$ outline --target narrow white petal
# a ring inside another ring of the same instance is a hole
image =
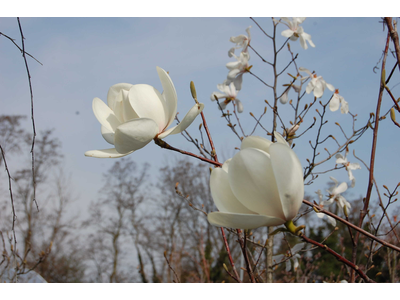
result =
[[[270,146],[270,151],[272,166],[278,188],[284,214],[287,220],[291,220],[296,216],[304,197],[304,189],[303,172],[301,164],[297,156],[293,150],[282,144],[276,143]]]
[[[308,50],[308,46],[303,36],[304,35],[300,35],[300,44],[302,48],[306,50],[307,48]]]
[[[269,154],[263,151],[253,148],[248,148],[238,152],[232,159],[229,166],[229,182],[234,194],[241,203],[249,209],[263,215],[271,216],[284,219],[284,215],[279,197],[279,193],[272,169],[271,160]]]
[[[313,85],[312,81],[310,81],[307,86],[306,89],[306,93],[309,94],[313,91],[314,87],[314,83]]]
[[[158,127],[156,123],[151,119],[147,118],[140,118],[132,120],[121,125],[116,129],[114,139],[114,143],[116,150],[120,153],[125,153],[136,150],[140,149],[146,145],[157,135],[158,131]]]
[[[228,173],[222,168],[217,168],[212,170],[210,178],[210,188],[212,197],[216,206],[220,212],[236,213],[247,214],[256,214],[256,213],[248,209],[240,203],[238,199],[234,195],[229,184]]]
[[[328,222],[333,226],[335,227],[336,225],[336,221],[333,217],[326,215],[327,217]]]
[[[286,267],[286,272],[289,272],[291,269],[291,262],[289,258],[285,263]]]
[[[238,99],[235,99],[235,103],[237,108],[238,113],[242,113],[244,109],[242,102]]]
[[[314,89],[314,96],[317,98],[323,97],[322,96],[325,88],[322,82],[320,81],[322,80],[318,80],[315,82]]]
[[[329,90],[334,91],[335,90],[334,86],[328,83],[326,83],[326,86]]]
[[[341,113],[343,114],[347,114],[349,111],[349,106],[347,101],[345,101],[342,97],[341,103],[342,107],[341,105]]]
[[[186,130],[187,127],[191,125],[191,124],[195,119],[202,111],[204,109],[204,105],[203,103],[199,103],[194,105],[185,116],[178,125],[174,127],[159,134],[158,138],[162,139],[169,135],[181,133],[182,131]]]
[[[233,228],[246,229],[252,229],[264,226],[277,226],[283,224],[285,221],[281,219],[267,216],[263,215],[236,214],[230,213],[216,212],[212,212],[208,214],[207,218],[210,224],[214,226],[221,227]]]
[[[340,103],[339,98],[335,95],[337,94],[334,94],[331,99],[329,105],[329,107],[331,111],[337,111],[339,109]]]
[[[159,129],[158,132],[162,132],[168,122],[166,118],[163,101],[164,101],[163,97],[158,90],[151,86],[146,84],[136,84],[138,85],[133,85],[129,91],[129,101],[132,107],[137,114],[141,118],[148,118],[154,120],[157,124]]]
[[[122,154],[118,152],[117,152],[115,148],[111,148],[109,149],[97,150],[93,150],[85,152],[85,156],[91,157],[102,158],[117,158],[125,156],[130,154],[134,151],[132,151]]]
[[[107,129],[109,128],[102,125],[101,128],[101,133],[104,139],[109,143],[113,145],[114,145],[114,131]]]
[[[92,108],[95,115],[95,116],[100,123],[102,125],[108,129],[110,131],[115,131],[116,128],[121,124],[117,117],[116,117],[114,113],[103,101],[98,98],[93,98]]]
[[[173,83],[170,77],[166,71],[161,68],[157,67],[157,71],[163,88],[163,94],[164,102],[162,102],[164,106],[164,108],[166,115],[166,120],[167,124],[165,126],[166,129],[173,121],[176,115],[177,109],[177,94]]]

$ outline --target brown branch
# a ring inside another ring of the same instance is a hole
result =
[[[222,166],[222,163],[199,156],[190,152],[185,151],[171,146],[169,144],[162,140],[157,138],[154,138],[154,140],[155,144],[156,144],[162,148],[163,148],[181,153],[185,155],[188,155],[194,157],[198,159],[220,167]]]
[[[352,269],[360,275],[365,281],[370,283],[374,283],[376,281],[371,280],[359,267],[348,260],[330,248],[326,245],[322,244],[307,237],[301,233],[300,232],[300,237],[306,242],[314,245],[325,250],[334,256],[335,256],[336,259],[352,268]]]
[[[318,210],[318,212],[320,212],[332,217],[357,231],[383,245],[396,251],[400,252],[400,248],[378,238],[370,233],[355,225],[338,216],[337,215],[326,210],[314,203],[312,203],[306,200],[303,200],[303,203]]]
[[[373,183],[374,175],[374,167],[376,151],[377,140],[378,136],[379,118],[384,89],[385,89],[385,68],[387,55],[389,47],[390,35],[388,31],[382,64],[379,93],[378,98],[376,111],[375,115],[376,117],[373,135],[372,148],[371,153],[369,178],[367,192],[364,202],[364,207],[360,212],[360,216],[359,220],[358,227],[362,227],[363,221],[368,211],[369,203],[371,195]],[[353,247],[353,253],[352,258],[353,264],[356,260],[357,254],[357,247],[359,236],[359,230],[355,236],[355,244]],[[354,282],[355,278],[355,274],[353,270],[350,277],[350,281]]]
[[[399,72],[400,70],[400,52],[399,39],[398,34],[396,30],[397,24],[395,20],[394,22],[395,26],[393,26],[391,17],[385,17],[384,19],[388,28],[388,33],[390,36],[392,40],[394,45],[397,58],[398,62]]]

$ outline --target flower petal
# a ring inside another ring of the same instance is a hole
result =
[[[248,148],[255,148],[263,151],[269,153],[269,148],[271,144],[274,144],[271,141],[262,137],[256,136],[248,136],[242,140],[241,146],[241,150]]]
[[[278,143],[274,143],[270,148],[271,162],[276,181],[283,210],[286,220],[291,220],[296,216],[304,197],[304,184],[302,168],[300,161],[294,151],[285,145]]]
[[[183,131],[189,126],[191,125],[191,124],[197,116],[201,113],[204,108],[204,104],[203,103],[199,103],[194,105],[185,116],[178,125],[170,129],[165,131],[158,135],[158,139],[162,139],[169,135],[173,134],[177,134]]]
[[[129,101],[132,107],[137,114],[141,118],[147,118],[151,119],[158,124],[158,133],[163,131],[167,123],[164,107],[164,99],[158,90],[151,86],[146,84],[136,84],[138,85],[133,85],[129,91]]]
[[[108,129],[110,131],[116,132],[115,131],[115,129],[121,124],[120,122],[114,113],[103,101],[96,97],[96,98],[93,99],[92,108],[95,115],[95,116],[100,123],[102,125]]]
[[[115,148],[109,148],[111,149],[96,150],[92,150],[85,152],[85,156],[91,157],[102,158],[117,158],[125,156],[130,154],[134,151],[132,151],[122,154],[118,152],[117,152]]]
[[[210,188],[212,197],[216,206],[220,212],[236,213],[247,214],[256,214],[256,213],[248,209],[240,203],[238,199],[234,195],[229,184],[228,172],[221,168],[217,168],[212,170],[210,180]]]
[[[271,216],[284,219],[284,215],[279,197],[279,193],[274,176],[271,163],[270,155],[263,151],[253,148],[247,148],[237,153],[232,159],[229,165],[229,182],[234,194],[241,203],[249,209],[263,215]]]
[[[287,30],[282,31],[281,35],[287,38],[290,38],[294,33],[294,31],[290,29],[285,29]]]
[[[264,226],[277,226],[283,224],[285,221],[281,219],[273,217],[261,215],[238,214],[219,212],[210,212],[207,217],[208,221],[214,226],[221,227],[235,228],[246,229],[252,229]]]
[[[157,135],[158,131],[158,127],[156,123],[151,119],[147,118],[140,118],[132,120],[121,125],[116,129],[114,139],[114,143],[116,150],[120,153],[126,153],[130,151],[138,150],[146,145]]]
[[[129,91],[130,89],[133,85],[132,84],[125,83],[121,83],[111,86],[110,88],[107,95],[107,104],[114,112],[115,108],[117,97],[120,93],[122,90]]]
[[[113,145],[114,145],[114,131],[110,130],[106,127],[102,125],[101,128],[101,133],[104,139],[109,143]]]
[[[177,109],[177,94],[173,83],[170,77],[166,71],[159,67],[157,67],[157,71],[163,88],[163,95],[164,101],[163,103],[166,116],[166,120],[167,124],[165,126],[166,129],[173,121],[176,115]]]
[[[290,148],[289,144],[287,142],[283,136],[276,131],[275,130],[274,135],[277,141],[277,143],[283,144]]]

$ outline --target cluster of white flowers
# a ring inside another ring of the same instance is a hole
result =
[[[241,102],[237,97],[238,92],[241,90],[242,86],[243,78],[243,74],[249,71],[250,67],[249,64],[250,56],[248,51],[248,47],[250,43],[251,37],[250,31],[251,25],[246,30],[247,36],[243,34],[235,37],[230,37],[230,41],[236,45],[228,51],[228,57],[233,57],[237,60],[227,63],[226,66],[229,70],[226,81],[225,79],[222,84],[218,84],[217,87],[221,92],[213,92],[211,95],[211,99],[213,102],[217,98],[218,100],[222,99],[223,101],[220,102],[220,109],[225,109],[230,102],[234,102],[236,106],[239,113],[243,112],[243,106]],[[242,49],[238,57],[235,53],[235,49]]]
[[[289,28],[281,32],[282,36],[286,37],[293,41],[297,41],[300,37],[300,43],[303,49],[307,49],[308,47],[306,40],[310,45],[311,47],[315,47],[315,46],[311,39],[311,35],[308,34],[304,32],[304,30],[299,24],[303,23],[306,18],[304,17],[292,17],[292,20],[286,17],[282,17],[281,19],[281,23],[286,25]]]
[[[171,78],[165,70],[158,67],[156,68],[164,90],[162,94],[152,86],[145,84],[139,84],[135,85],[124,83],[120,83],[112,86],[109,90],[107,97],[107,104],[98,98],[94,98],[92,107],[95,115],[101,126],[101,133],[104,139],[116,147],[108,149],[87,151],[85,155],[90,157],[105,158],[118,158],[129,154],[145,146],[155,138],[162,139],[170,135],[179,133],[185,130],[203,110],[204,104],[200,103],[196,103],[190,110],[178,125],[168,129],[172,123],[176,115],[177,109],[177,94]]]

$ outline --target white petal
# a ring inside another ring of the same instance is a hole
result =
[[[120,83],[112,86],[110,88],[107,95],[107,103],[109,107],[113,110],[115,110],[115,106],[118,99],[117,100],[117,96],[121,93],[122,90],[129,91],[129,89],[133,86],[132,84],[124,83]]]
[[[244,109],[242,102],[238,99],[235,99],[235,103],[237,108],[238,113],[242,113]]]
[[[282,104],[286,104],[288,101],[288,90],[284,92],[280,99],[280,101]]]
[[[276,255],[272,257],[272,260],[273,264],[277,264],[281,262],[285,259],[285,256],[282,254],[278,254],[280,255]]]
[[[138,150],[146,145],[157,135],[158,131],[158,127],[156,123],[151,119],[147,118],[141,118],[129,121],[121,125],[116,129],[114,139],[114,143],[116,150],[120,153],[126,153],[130,151]]]
[[[269,153],[269,148],[271,144],[274,144],[271,141],[262,137],[256,136],[248,136],[242,140],[241,146],[241,150],[248,148],[255,148],[263,151]]]
[[[289,258],[285,263],[286,267],[286,272],[289,272],[291,269],[291,263]]]
[[[312,81],[310,81],[307,86],[306,89],[306,93],[309,94],[313,91],[314,87],[314,83],[313,85]]]
[[[296,244],[292,249],[291,247],[291,252],[293,256],[295,254],[304,248],[306,244],[307,243],[298,243],[300,244]]]
[[[248,148],[238,152],[232,159],[229,166],[229,182],[234,194],[241,203],[249,209],[260,214],[285,219],[284,216],[278,190],[272,169],[271,160],[269,154],[263,151],[253,148]]]
[[[248,229],[252,229],[264,226],[277,226],[283,224],[285,221],[281,219],[262,215],[235,214],[230,213],[216,212],[212,212],[208,214],[207,218],[210,224],[214,226],[221,227],[233,228]]]
[[[200,104],[195,104],[185,116],[178,125],[166,131],[159,134],[158,138],[162,139],[169,135],[181,133],[182,131],[186,130],[187,127],[191,125],[191,124],[195,119],[202,111],[204,108],[204,104],[202,103],[198,103]]]
[[[108,129],[110,131],[114,131],[115,133],[115,129],[121,124],[117,117],[115,115],[113,111],[102,101],[98,98],[93,98],[92,108],[95,115],[95,116],[100,123],[102,125]]]
[[[109,143],[113,145],[114,145],[114,131],[110,130],[106,127],[102,125],[101,128],[101,133],[104,139]]]
[[[299,67],[299,71],[305,72],[310,76],[312,76],[312,73],[310,72],[311,71],[303,67]]]
[[[322,80],[317,80],[314,85],[314,96],[317,98],[323,97],[322,96],[325,88],[322,82],[320,81]]]
[[[348,187],[346,182],[342,182],[339,186],[332,191],[333,195],[334,193],[335,195],[340,194],[346,191]]]
[[[287,30],[282,31],[281,35],[287,38],[290,38],[294,33],[294,31],[290,29],[285,29]]]
[[[286,220],[291,220],[296,216],[304,198],[304,185],[302,167],[298,158],[294,151],[285,145],[278,143],[276,143],[270,146],[270,151],[272,166],[278,188],[279,193],[282,204],[282,206]]]
[[[326,86],[329,90],[334,91],[335,90],[334,86],[328,83],[326,83]]]
[[[300,35],[300,44],[302,48],[306,50],[308,47],[306,42],[303,36],[304,35]]]
[[[335,227],[336,225],[336,221],[333,217],[326,215],[327,217],[328,222],[333,226]]]
[[[334,94],[331,99],[329,105],[329,107],[331,111],[337,111],[339,109],[340,103],[339,98],[335,95],[337,94]]]
[[[349,107],[348,102],[343,99],[341,101],[341,113],[343,114],[347,114],[349,111]]]
[[[325,214],[323,213],[316,213],[317,217],[320,218],[324,218]]]
[[[167,125],[166,123],[165,128],[167,128],[173,121],[176,115],[177,109],[177,94],[173,83],[170,77],[166,71],[161,68],[157,67],[157,71],[163,88],[163,95],[165,102],[163,102],[166,115],[166,119]]]
[[[133,85],[129,91],[129,100],[132,107],[137,114],[141,118],[148,118],[153,120],[157,123],[158,127],[158,132],[162,132],[168,122],[166,118],[163,102],[164,101],[163,97],[158,90],[151,86],[146,84],[136,84],[138,85]]]
[[[218,100],[222,98],[226,98],[227,96],[226,94],[218,92],[213,92],[211,95],[210,99],[213,101],[215,101],[216,100],[214,96],[215,96],[219,99]]]
[[[256,213],[248,209],[240,203],[238,199],[234,195],[229,184],[228,174],[223,168],[217,168],[212,170],[210,178],[210,188],[212,197],[216,206],[220,212],[236,213],[247,214],[256,214]]]
[[[85,152],[85,156],[91,157],[102,158],[117,158],[125,156],[132,153],[134,151],[132,151],[122,154],[118,152],[117,152],[115,148],[111,148],[109,149],[97,150],[93,150]]]

